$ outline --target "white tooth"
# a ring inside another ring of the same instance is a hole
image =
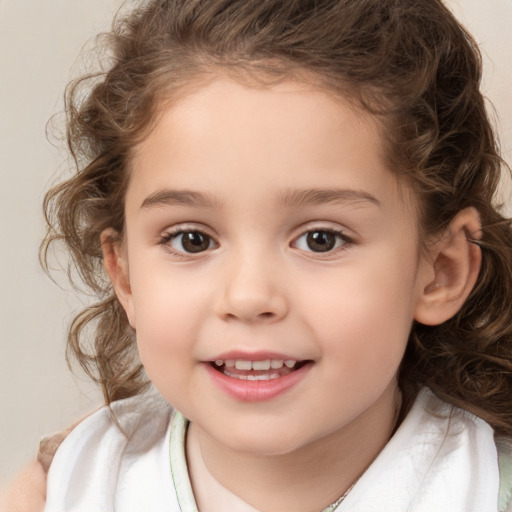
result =
[[[216,360],[215,363],[215,365],[220,367],[221,366],[224,364],[223,360]]]
[[[267,374],[264,374],[260,375],[248,375],[245,377],[247,380],[254,381],[267,381],[271,379],[272,377],[271,375]]]
[[[225,362],[225,366],[229,368],[231,368],[235,367],[235,360],[226,360]]]
[[[235,363],[235,368],[239,370],[251,370],[252,366],[252,361],[238,360]]]
[[[224,371],[224,375],[240,380],[261,381],[273,380],[274,379],[280,378],[280,375],[275,373],[271,374],[256,375],[248,374],[247,375],[239,374],[233,375],[226,371]]]
[[[295,360],[285,360],[284,363],[287,367],[291,369],[292,368],[295,366],[296,362]]]
[[[282,360],[271,360],[271,368],[274,369],[279,369],[283,367],[284,361]]]
[[[255,370],[269,370],[271,366],[271,361],[269,360],[265,360],[263,361],[253,361],[252,364],[252,369]]]

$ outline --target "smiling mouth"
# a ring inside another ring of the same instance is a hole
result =
[[[270,359],[254,361],[248,360],[237,360],[231,359],[229,360],[217,360],[210,363],[213,368],[226,376],[240,380],[259,381],[266,381],[280,378],[290,374],[304,366],[309,361],[286,360]]]

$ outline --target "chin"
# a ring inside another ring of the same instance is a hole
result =
[[[261,427],[261,428],[252,429],[242,428],[236,429],[234,428],[226,429],[226,427],[218,432],[218,436],[214,434],[217,443],[225,446],[231,450],[239,453],[253,456],[270,457],[284,456],[297,451],[314,442],[314,439],[310,439],[308,435],[296,435],[300,433],[293,432],[293,427],[288,426],[286,430]]]

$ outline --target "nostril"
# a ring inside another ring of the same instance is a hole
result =
[[[284,296],[269,291],[264,293],[260,290],[259,291],[253,287],[248,287],[244,289],[228,287],[220,297],[216,305],[215,310],[216,314],[226,320],[240,320],[246,322],[273,322],[278,320],[285,316],[288,310],[287,302]]]

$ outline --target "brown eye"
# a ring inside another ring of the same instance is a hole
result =
[[[212,247],[213,243],[211,237],[204,233],[197,231],[185,231],[176,234],[171,238],[170,244],[172,248],[179,252],[192,253],[199,253],[207,250]]]
[[[340,230],[322,229],[312,229],[305,232],[292,243],[292,246],[307,253],[326,253],[333,252],[338,249],[347,248],[353,244],[353,241]]]
[[[311,231],[306,234],[306,242],[307,246],[311,251],[318,252],[326,252],[332,250],[336,245],[338,236],[334,233],[329,231],[323,231],[320,230],[316,231]]]

